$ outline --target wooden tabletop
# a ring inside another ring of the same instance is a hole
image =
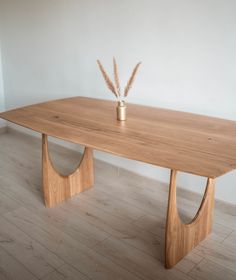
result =
[[[214,178],[219,176],[236,168],[236,122],[194,114],[131,104],[127,104],[127,121],[123,122],[116,121],[116,102],[82,97],[72,98],[57,100],[13,110],[0,114],[1,118],[28,128],[38,132],[114,154],[128,158],[164,167],[207,177]]]

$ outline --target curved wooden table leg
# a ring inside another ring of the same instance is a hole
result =
[[[50,159],[48,147],[48,142],[47,135],[43,134],[42,138],[43,166],[43,186],[45,205],[48,207],[52,207],[68,198],[89,188],[94,184],[93,156],[93,152],[91,148],[86,147],[84,152],[83,157],[78,167],[75,172],[68,176],[64,176],[58,173],[55,169]]]
[[[173,170],[172,169],[171,173],[168,205],[166,227],[165,244],[165,264],[166,268],[171,268],[177,263],[186,255],[197,245],[211,232],[213,216],[214,200],[214,191],[215,179],[208,178],[206,187],[204,195],[199,209],[193,220],[188,224],[184,224],[181,220],[178,213],[176,195],[176,179],[177,171]]]

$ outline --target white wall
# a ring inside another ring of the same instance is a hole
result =
[[[135,63],[142,59],[142,66],[129,100],[131,102],[141,103],[210,115],[236,120],[236,35],[236,0],[230,0],[114,0],[5,0],[0,0],[2,45],[5,96],[7,109],[47,100],[69,96],[80,95],[111,99],[112,95],[107,91],[96,64],[96,59],[100,58],[107,68],[111,69],[112,55],[116,56],[120,67],[121,79],[125,81]],[[167,181],[169,171],[140,163],[98,153],[98,157],[151,177]],[[218,179],[216,197],[236,204],[236,173],[235,171]],[[181,175],[179,181],[181,185],[188,186],[195,191],[202,191],[203,179],[187,175]]]

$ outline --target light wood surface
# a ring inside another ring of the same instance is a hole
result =
[[[114,102],[82,97],[75,97],[62,100],[48,102],[14,110],[0,114],[0,117],[15,123],[34,130],[44,134],[53,136],[89,147],[137,160],[172,169],[191,173],[211,178],[219,176],[236,168],[236,122],[187,113],[174,111],[131,104],[127,104],[127,122],[120,122],[116,120],[116,103]]]
[[[177,203],[176,183],[177,179],[177,171],[172,170],[171,174],[169,192],[168,209],[167,214],[165,243],[165,264],[167,268],[171,268],[176,264],[196,246],[210,234],[212,228],[212,224],[214,204],[214,179],[208,179],[206,189],[199,209],[195,217],[190,223],[186,224],[182,222],[178,212]]]
[[[0,136],[0,216],[2,222],[0,228],[0,280],[58,279],[123,280],[220,280],[236,280],[236,222],[235,218],[236,206],[216,201],[214,222],[212,233],[199,245],[174,267],[170,270],[164,269],[164,236],[166,212],[168,197],[168,186],[155,180],[150,179],[98,160],[94,161],[96,174],[94,187],[55,208],[45,208],[43,202],[40,166],[41,166],[41,140],[12,130]],[[63,174],[71,173],[76,167],[82,155],[76,152],[54,144],[50,143],[50,155],[58,170]],[[187,214],[188,221],[194,216],[203,196],[178,188],[178,207],[181,217]]]
[[[48,139],[47,135],[42,135],[42,148],[43,154],[42,158],[43,172],[43,186],[45,205],[48,207],[52,207],[61,202],[62,202],[76,194],[77,194],[91,187],[94,183],[93,157],[93,153],[91,148],[85,148],[84,154],[78,167],[73,173],[68,176],[64,176],[57,172],[53,165],[49,155],[48,143]]]

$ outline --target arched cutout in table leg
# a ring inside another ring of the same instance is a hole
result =
[[[68,176],[64,176],[58,173],[54,167],[50,159],[48,145],[48,140],[47,135],[43,134],[42,137],[43,174],[43,186],[45,205],[48,207],[52,207],[68,198],[89,188],[94,184],[93,154],[92,148],[85,148],[84,153],[78,168],[75,171],[75,172]]]
[[[191,223],[185,224],[180,219],[177,207],[176,190],[176,181],[177,171],[173,170],[172,169],[171,174],[169,192],[169,196],[168,205],[166,226],[165,245],[165,264],[166,268],[171,268],[177,263],[186,255],[197,245],[211,232],[212,226],[213,213],[214,205],[214,191],[215,179],[208,178],[206,187],[204,195],[199,209]]]

